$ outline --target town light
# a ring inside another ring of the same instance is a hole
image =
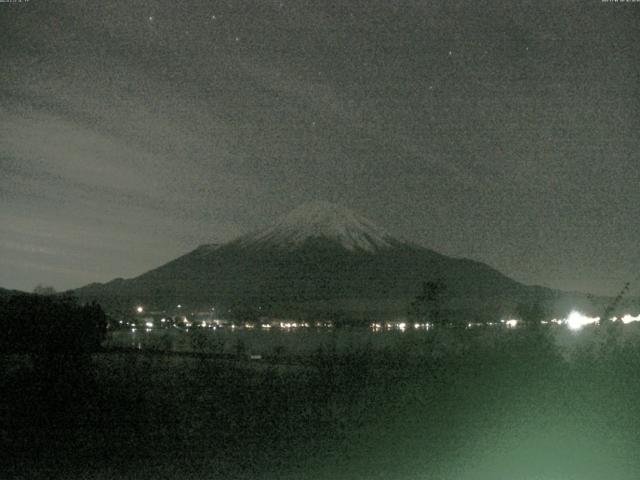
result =
[[[137,306],[136,310],[138,314],[139,313],[143,313],[144,309],[142,306]]]
[[[640,321],[640,315],[636,316],[635,317],[629,314],[627,314],[621,317],[621,321],[625,324],[631,323],[632,322],[636,322]]]

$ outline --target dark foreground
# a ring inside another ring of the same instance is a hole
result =
[[[318,351],[299,367],[146,354],[103,353],[83,358],[35,358],[17,355],[2,357],[0,389],[0,470],[2,478],[91,479],[283,479],[524,479],[637,479],[640,473],[640,345],[584,348],[569,359],[560,355],[546,334],[523,331],[495,334],[489,338],[462,331],[409,337],[398,347],[375,352],[365,346],[347,356]]]

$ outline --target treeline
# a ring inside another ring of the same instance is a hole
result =
[[[63,354],[76,354],[92,352],[98,350],[106,335],[107,317],[100,305],[96,303],[80,305],[75,298],[67,296],[30,294],[18,294],[0,299],[0,350],[6,353]]]

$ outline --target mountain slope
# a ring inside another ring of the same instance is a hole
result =
[[[279,220],[273,226],[245,235],[224,245],[205,245],[156,269],[129,280],[118,279],[104,284],[93,284],[75,291],[83,300],[97,299],[108,307],[115,304],[127,309],[139,302],[159,308],[170,308],[179,303],[195,308],[213,305],[227,307],[238,304],[261,306],[280,314],[312,310],[325,311],[330,308],[353,309],[374,314],[395,315],[404,314],[411,299],[419,292],[423,281],[441,279],[446,285],[451,309],[466,315],[513,305],[521,299],[534,295],[555,296],[552,290],[523,286],[482,263],[464,259],[450,258],[423,247],[396,238],[366,219],[348,210],[326,203],[306,204]]]

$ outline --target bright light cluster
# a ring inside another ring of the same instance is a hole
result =
[[[612,320],[614,322],[619,320],[626,324],[640,321],[640,314],[636,316],[633,316],[629,314],[627,314],[618,319],[618,317],[613,317]]]
[[[599,323],[601,317],[589,317],[580,313],[576,311],[572,311],[566,319],[566,323],[569,328],[573,330],[578,330],[587,325]]]
[[[516,319],[508,319],[510,320],[505,320],[504,322],[508,329],[509,328],[513,328],[517,327],[519,321]]]

